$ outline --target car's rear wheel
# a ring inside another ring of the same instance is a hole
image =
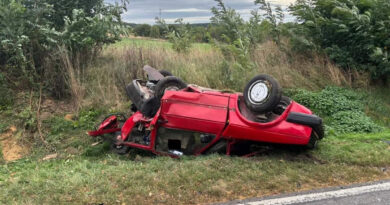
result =
[[[282,91],[281,87],[277,81],[277,80],[272,77],[268,75],[263,74],[255,77],[248,83],[244,90],[244,97],[246,105],[252,112],[260,114],[261,113],[265,113],[273,110],[280,101],[282,96]]]
[[[169,76],[160,80],[157,84],[155,90],[155,95],[159,101],[161,99],[167,90],[179,90],[183,89],[187,87],[187,84],[182,81],[181,79],[174,76]]]

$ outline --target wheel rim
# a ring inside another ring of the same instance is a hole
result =
[[[118,150],[122,149],[122,148],[125,146],[121,144],[119,145],[115,145],[114,148]],[[121,135],[117,135],[116,138],[117,141],[121,140]]]
[[[116,149],[120,150],[121,149],[125,146],[122,145],[116,145],[115,148]]]
[[[262,104],[269,96],[269,88],[266,82],[262,81],[256,81],[256,82],[252,84],[248,92],[249,100],[251,103],[256,104]]]

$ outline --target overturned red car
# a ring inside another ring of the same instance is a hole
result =
[[[126,87],[126,92],[133,104],[132,109],[135,113],[128,119],[122,116],[116,115],[108,116],[98,127],[95,131],[90,131],[89,136],[101,136],[106,135],[111,136],[114,150],[120,154],[125,154],[132,148],[147,150],[157,154],[175,157],[183,155],[198,155],[210,153],[223,153],[228,155],[237,153],[248,155],[256,152],[253,147],[263,144],[283,144],[294,145],[309,148],[315,148],[318,141],[323,138],[324,132],[321,118],[315,115],[307,108],[282,95],[281,88],[275,79],[267,75],[259,75],[253,78],[246,86],[243,93],[234,93],[214,90],[193,85],[188,85],[178,78],[165,71],[159,71],[149,66],[144,67],[148,77],[147,81],[136,79]]]

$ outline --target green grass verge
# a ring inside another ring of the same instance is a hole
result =
[[[5,162],[5,161],[3,157],[1,145],[0,147],[0,165],[4,164]]]
[[[93,147],[89,147],[80,155],[63,155],[58,159],[43,161],[33,157],[0,166],[0,203],[26,204],[65,203],[111,203],[124,202],[128,204],[141,204],[160,203],[177,204],[200,203],[230,200],[240,198],[290,192],[321,187],[386,178],[390,176],[390,172],[382,170],[390,165],[390,147],[385,141],[390,140],[390,130],[376,134],[360,134],[336,136],[330,136],[320,143],[319,148],[313,151],[301,151],[281,149],[274,149],[252,158],[244,158],[215,155],[195,157],[185,157],[178,159],[155,156],[134,150],[130,155],[122,157],[109,153],[107,144],[103,144]]]

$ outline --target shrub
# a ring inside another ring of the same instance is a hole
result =
[[[362,96],[350,90],[342,88],[336,87],[328,87],[323,90],[319,92],[312,92],[304,90],[298,90],[294,95],[294,99],[304,105],[309,107],[319,114],[325,116],[329,116],[338,112],[345,111],[363,111],[364,107],[360,100],[361,100]]]
[[[55,135],[60,134],[68,130],[72,130],[74,128],[73,123],[72,121],[65,120],[64,117],[58,116],[56,116],[50,119],[46,122],[49,126],[50,124],[50,135]]]
[[[37,121],[36,116],[34,111],[32,111],[30,107],[25,107],[21,112],[17,114],[18,119],[23,126],[26,130],[29,130],[33,132],[36,131],[37,127],[36,125]]]
[[[320,48],[327,53],[332,60],[347,70],[351,68],[370,72],[374,79],[383,79],[385,82],[390,73],[390,57],[388,48],[390,47],[389,35],[390,27],[390,2],[386,0],[319,0],[315,1],[307,0],[298,0],[295,4],[290,7],[292,14],[297,18],[300,23],[296,26],[300,28],[295,31],[305,31],[297,33],[294,39],[294,45],[300,48]]]
[[[5,109],[13,103],[14,99],[13,100],[13,95],[12,91],[8,88],[7,83],[4,76],[0,72],[0,110],[4,110]]]
[[[93,129],[99,119],[98,118],[103,114],[103,110],[100,110],[91,108],[89,109],[85,109],[80,111],[79,113],[78,120],[76,120],[73,124],[74,128]]]
[[[175,25],[167,25],[164,19],[156,18],[156,25],[157,23],[160,28],[162,28],[161,30],[166,31],[168,32],[165,32],[165,37],[172,43],[172,47],[174,51],[181,52],[187,52],[193,43],[192,36],[191,26],[187,23],[186,25],[183,21],[184,20],[180,18],[176,20],[175,21]]]
[[[139,24],[134,27],[133,31],[136,36],[140,36],[149,37],[151,34],[151,29],[152,27],[148,24]]]
[[[121,4],[112,5],[104,3],[103,0],[92,1],[42,0],[38,1],[20,0],[5,0],[0,2],[0,65],[13,80],[27,79],[30,87],[41,83],[55,94],[63,90],[49,89],[62,84],[65,82],[62,78],[66,75],[59,60],[59,56],[58,47],[65,47],[71,53],[70,57],[71,63],[77,65],[73,67],[79,68],[100,51],[103,45],[114,42],[119,39],[119,35],[125,33],[121,23],[121,14],[125,9],[128,0],[123,0]]]
[[[335,114],[331,116],[331,120],[330,125],[336,130],[341,133],[350,133],[355,132],[359,133],[362,132],[369,133],[374,132],[378,132],[382,130],[382,127],[373,122],[374,121],[363,112],[359,111],[341,111],[343,112],[338,112]]]
[[[150,37],[155,38],[160,38],[161,36],[160,31],[160,27],[156,25],[155,25],[151,27],[150,33]]]
[[[373,132],[380,131],[381,127],[374,122],[371,118],[367,116],[364,112],[365,105],[363,99],[365,94],[360,94],[348,89],[336,87],[328,87],[319,92],[315,92],[304,90],[287,91],[287,93],[296,101],[306,106],[311,109],[317,114],[324,118],[331,128],[340,133],[351,132]]]

